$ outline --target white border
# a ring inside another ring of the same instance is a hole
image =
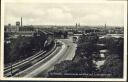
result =
[[[4,41],[4,4],[3,0],[1,2],[1,29],[0,27],[1,31],[0,29],[1,33],[1,37],[0,35],[1,40],[0,38],[1,42],[0,45],[1,43],[0,50],[1,48],[0,58],[1,62],[0,60],[0,79],[4,78],[2,77],[3,75],[3,71],[4,67],[3,69],[4,64],[3,60],[4,62],[4,57],[3,59],[4,55],[4,43],[3,45]]]
[[[50,80],[55,81],[126,81],[127,77],[127,2],[125,1],[96,1],[92,0],[94,1],[76,0],[19,0],[21,1],[17,0],[2,0],[1,3],[1,55],[0,59],[1,57],[0,61],[1,59],[0,66],[0,79],[3,80],[25,80],[23,81],[31,80],[48,81]],[[4,49],[4,44],[3,46],[4,40],[4,36],[3,38],[4,34],[4,3],[6,2],[11,2],[13,3],[18,2],[33,3],[41,3],[39,2],[44,3],[124,3],[125,8],[124,9],[124,75],[123,79],[119,79],[115,78],[117,79],[109,78],[17,78],[15,77],[16,78],[12,77],[8,78],[3,77],[3,64],[4,66],[3,60],[4,54],[3,56],[4,52],[3,53]]]

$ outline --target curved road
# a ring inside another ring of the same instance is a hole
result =
[[[54,67],[55,64],[59,63],[64,60],[72,60],[75,54],[76,46],[76,44],[72,43],[73,42],[69,39],[58,39],[63,43],[62,48],[62,49],[49,60],[42,65],[37,68],[31,72],[25,75],[24,77],[46,77],[46,75],[45,74]]]

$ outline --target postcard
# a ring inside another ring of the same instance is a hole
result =
[[[0,56],[1,60],[0,69],[1,69],[0,78],[2,80],[35,80],[40,81],[38,80],[44,81],[48,80],[53,81],[126,81],[127,73],[127,1],[123,0],[123,1],[99,0],[67,0],[8,0],[2,0],[1,7],[1,49]]]

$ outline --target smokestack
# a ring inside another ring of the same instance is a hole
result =
[[[22,26],[22,16],[21,18],[21,28]]]

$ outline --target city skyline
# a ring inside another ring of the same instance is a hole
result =
[[[15,25],[16,20],[17,21],[20,21],[20,17],[23,17],[23,24],[26,25],[74,25],[75,23],[79,23],[82,25],[102,25],[106,24],[112,26],[123,26],[124,20],[124,4],[122,3],[22,3],[17,2],[13,3],[5,3],[5,7],[4,24],[6,24],[6,25],[10,23],[10,24]]]

